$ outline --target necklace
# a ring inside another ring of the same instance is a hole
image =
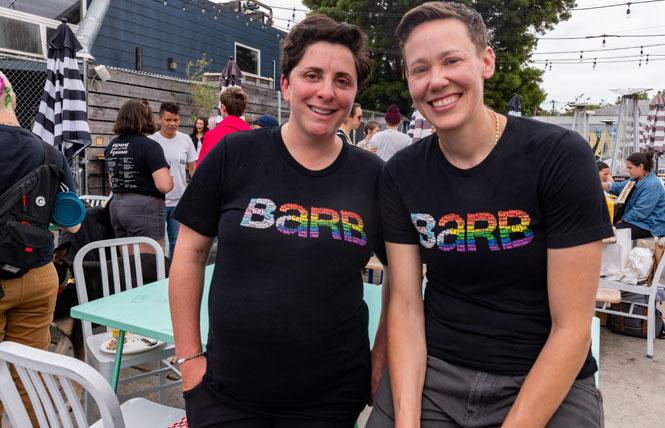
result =
[[[494,111],[491,112],[494,114],[496,124],[495,133],[495,141],[494,145],[496,145],[498,143],[500,130],[500,124],[498,114]]]

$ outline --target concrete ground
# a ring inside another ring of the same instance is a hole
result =
[[[643,427],[652,427],[665,426],[665,369],[665,340],[656,339],[654,358],[646,358],[646,340],[615,334],[603,327],[601,328],[600,387],[604,400],[605,422],[607,428]],[[166,404],[184,409],[184,402],[178,387],[168,390]],[[121,385],[119,391],[120,395],[133,392],[141,385]],[[139,372],[133,369],[124,369],[121,376],[127,376]],[[368,411],[361,414],[360,427],[364,426]],[[158,401],[158,394],[152,394],[147,397],[154,401]],[[153,381],[141,381],[145,386]]]

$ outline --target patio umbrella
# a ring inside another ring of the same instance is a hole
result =
[[[646,136],[647,147],[648,147],[659,153],[665,152],[665,95],[659,91],[649,104],[649,113],[647,117]]]
[[[91,144],[91,140],[86,109],[86,94],[84,86],[75,56],[76,52],[82,48],[69,26],[63,21],[49,41],[48,45],[47,76],[43,94],[33,128],[33,132],[46,142],[60,149],[69,160]]]
[[[236,86],[240,86],[242,81],[243,74],[239,67],[232,57],[230,57],[222,72],[220,76],[220,81],[219,85],[222,90],[226,87]]]
[[[508,104],[509,111],[508,112],[509,115],[517,116],[521,116],[521,102],[518,94],[514,94],[509,101]]]

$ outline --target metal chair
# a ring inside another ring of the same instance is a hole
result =
[[[618,281],[611,280],[600,278],[600,286],[603,287],[616,289],[622,292],[622,297],[624,292],[645,296],[647,302],[645,303],[622,299],[619,309],[625,304],[628,305],[626,311],[618,310],[612,308],[609,303],[603,303],[602,307],[597,307],[595,311],[625,317],[646,320],[647,324],[647,357],[652,359],[654,352],[654,347],[656,323],[655,321],[656,311],[656,295],[658,290],[658,286],[662,285],[661,278],[665,264],[665,257],[662,257],[658,263],[651,283],[644,285],[631,285]],[[646,308],[647,316],[635,312],[636,308]]]
[[[102,293],[103,297],[123,291],[121,278],[124,279],[125,289],[133,288],[144,284],[144,277],[141,261],[140,246],[148,246],[156,259],[156,280],[165,278],[165,270],[164,255],[162,249],[158,243],[149,237],[128,237],[93,242],[86,245],[79,250],[74,259],[73,266],[79,303],[83,304],[89,301],[83,265],[85,256],[92,251],[97,250],[99,254]],[[123,355],[121,368],[130,367],[149,362],[159,361],[159,368],[149,372],[120,379],[124,383],[154,375],[159,375],[159,385],[147,388],[122,398],[127,398],[141,394],[158,391],[160,403],[164,403],[165,399],[164,388],[180,385],[181,381],[171,382],[166,382],[166,373],[172,370],[172,366],[165,360],[174,354],[174,344],[165,344],[155,349],[132,355]],[[102,333],[93,334],[91,322],[82,321],[83,334],[85,345],[85,361],[99,371],[108,382],[112,380],[114,361],[114,355],[102,352],[100,348],[111,336],[111,328]],[[111,273],[107,267],[107,252],[110,253]],[[88,414],[92,415],[92,406],[88,406]],[[113,288],[110,288],[110,278],[113,282]],[[122,265],[119,260],[118,252],[122,258]],[[144,257],[153,257],[150,255],[144,253]],[[132,265],[135,275],[132,277]]]
[[[74,389],[74,383],[79,384],[95,401],[100,411],[101,418],[93,427],[117,428],[155,426],[168,426],[180,420],[186,414],[183,410],[165,406],[140,398],[135,398],[121,405],[107,381],[90,366],[74,358],[29,347],[18,343],[5,341],[0,344],[0,396],[11,425],[15,428],[31,428],[32,424],[10,373],[9,364],[14,366],[26,390],[40,427],[73,427],[74,423],[80,427],[88,426],[80,400]]]
[[[92,207],[100,206],[107,202],[110,198],[106,196],[96,195],[82,195],[78,198],[80,199],[84,202],[89,204]]]

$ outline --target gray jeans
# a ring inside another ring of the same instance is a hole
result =
[[[500,376],[452,365],[429,355],[422,399],[421,428],[444,427],[499,427],[507,415],[519,391],[526,376]],[[575,381],[566,397],[547,425],[550,428],[568,428],[572,427],[599,428],[605,427],[601,392],[595,387],[593,376],[584,379]],[[367,428],[382,428],[394,426],[394,412],[389,377],[386,370],[376,395],[374,407],[367,424]]]

